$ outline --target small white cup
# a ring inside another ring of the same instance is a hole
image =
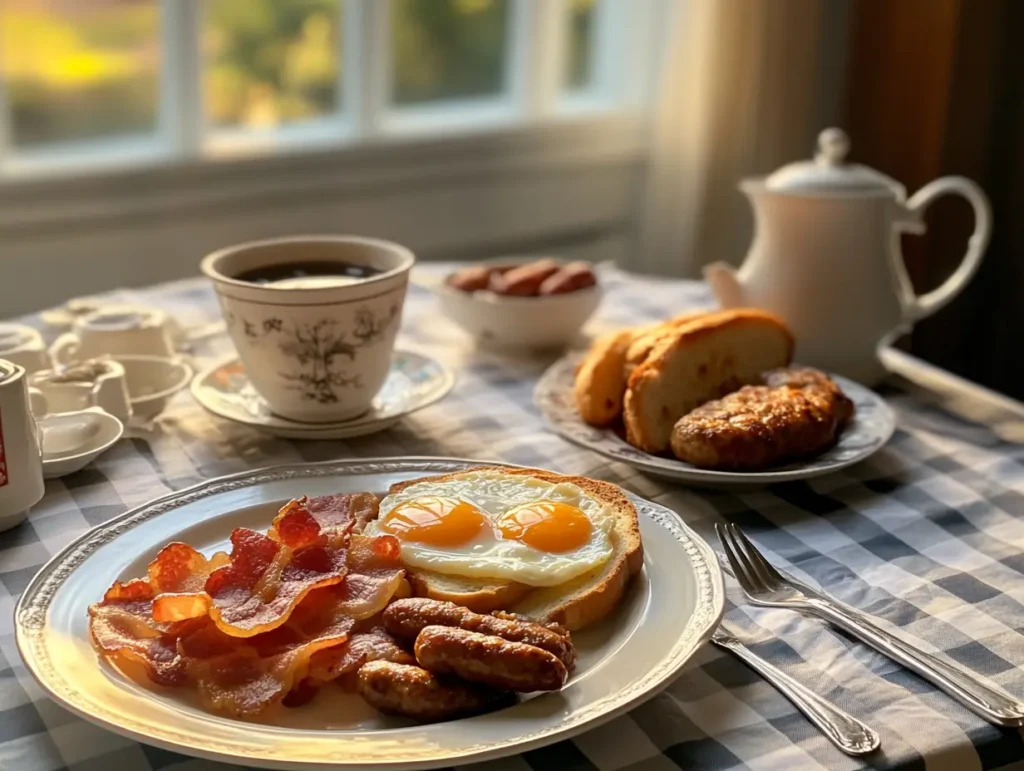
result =
[[[0,358],[9,361],[22,367],[30,373],[51,367],[51,362],[44,341],[39,331],[31,327],[14,324],[0,323]]]
[[[44,491],[42,460],[36,424],[31,409],[25,368],[0,358],[0,532],[20,524],[27,517],[28,509],[42,498]]]
[[[146,356],[130,356],[126,355],[117,357],[115,363],[122,369],[128,397],[133,415],[141,421],[150,421],[165,410],[168,404],[175,395],[188,386],[193,374],[191,367],[179,357],[173,358]]]
[[[115,355],[123,354],[163,356],[168,357],[174,355],[172,336],[173,325],[165,312],[156,309],[108,306],[74,319],[73,331],[61,335],[50,348],[50,354],[58,365],[95,358],[108,354]]]
[[[47,400],[50,412],[63,412],[86,408],[94,404],[117,418],[123,423],[127,423],[133,413],[128,389],[125,368],[120,362],[107,358],[102,358],[71,364],[60,370],[44,370],[31,376],[30,385],[43,393]],[[82,406],[68,406],[80,403],[79,394],[87,394],[90,401]]]
[[[342,421],[365,413],[386,379],[406,293],[409,273],[415,259],[410,249],[382,240],[349,236],[306,236],[254,242],[217,251],[202,260],[201,269],[213,282],[225,322],[249,379],[274,413],[296,421],[315,423]],[[238,275],[257,268],[311,261],[335,261],[371,267],[380,273],[359,281],[329,285],[330,281],[314,281],[315,286],[260,285],[236,279]]]

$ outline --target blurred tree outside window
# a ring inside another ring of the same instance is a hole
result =
[[[340,111],[341,56],[339,48],[341,16],[341,0],[206,0],[203,36],[205,110],[207,121],[211,126],[263,128],[321,117]]]
[[[392,0],[391,34],[392,42],[393,102],[399,105],[497,95],[504,91],[509,22],[509,2],[505,0]]]
[[[570,0],[569,43],[569,53],[567,65],[566,84],[569,91],[581,90],[590,85],[593,79],[592,64],[595,32],[596,0]]]
[[[10,136],[16,147],[29,148],[54,142],[155,135],[162,89],[176,74],[161,72],[161,0],[0,0],[0,71],[6,90]],[[342,110],[343,57],[341,49],[342,0],[201,0],[202,106],[206,125],[215,128],[268,128],[335,115]],[[392,104],[400,106],[503,95],[506,89],[513,0],[390,0],[390,63]],[[566,0],[570,13],[563,89],[581,91],[592,83],[597,0]]]
[[[0,5],[0,71],[5,79],[11,140],[19,147],[31,147],[51,142],[84,140],[152,133],[156,130],[161,59],[158,0],[1,0]]]

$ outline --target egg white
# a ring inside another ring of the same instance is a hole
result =
[[[426,496],[440,496],[466,501],[475,505],[493,521],[510,508],[544,499],[578,507],[593,524],[588,541],[577,549],[557,554],[541,551],[520,542],[496,537],[490,528],[485,528],[477,538],[459,546],[451,547],[401,541],[401,560],[409,566],[462,577],[509,580],[538,587],[559,585],[599,567],[614,554],[610,536],[614,520],[607,506],[575,485],[566,483],[555,484],[531,477],[506,475],[499,471],[471,472],[443,481],[424,481],[385,498],[380,505],[380,520],[401,503]],[[372,521],[366,527],[366,534],[381,534],[378,521]]]

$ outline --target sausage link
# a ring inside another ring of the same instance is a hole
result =
[[[553,628],[510,614],[500,612],[490,615],[476,613],[454,603],[423,598],[408,598],[393,602],[383,613],[383,622],[388,632],[397,637],[413,640],[427,626],[447,626],[499,637],[511,642],[525,643],[548,651],[560,659],[570,673],[575,665],[576,651],[568,632],[560,627]]]
[[[453,627],[427,626],[418,634],[414,648],[416,659],[423,668],[438,674],[454,674],[466,680],[520,692],[557,690],[563,686],[568,676],[566,668],[558,658],[546,650],[528,644],[507,641],[500,637],[481,634]]]
[[[470,683],[442,680],[420,667],[379,660],[367,663],[359,669],[357,691],[375,709],[388,714],[404,716],[426,721],[438,721],[478,714],[516,703],[516,694]]]
[[[527,264],[518,266],[504,273],[492,273],[490,277],[490,290],[498,294],[521,296],[532,296],[537,295],[540,287],[547,278],[559,270],[559,264],[552,259],[543,259]]]
[[[462,291],[471,292],[485,289],[488,287],[493,270],[485,266],[472,266],[460,270],[451,275],[447,280],[448,284]]]
[[[539,287],[538,294],[544,296],[569,293],[581,289],[595,285],[598,281],[590,265],[585,262],[573,262],[564,266],[543,281]]]

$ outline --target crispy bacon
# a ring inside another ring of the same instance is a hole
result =
[[[179,542],[174,542],[164,547],[148,567],[149,584],[157,595],[153,602],[152,615],[156,621],[171,622],[205,616],[210,606],[210,598],[203,588],[210,574],[228,564],[229,556],[224,552],[218,552],[208,559],[189,545]]]
[[[311,657],[316,653],[344,644],[354,623],[353,619],[340,616],[314,632],[301,633],[286,626],[242,641],[224,634],[212,623],[189,638],[182,638],[179,645],[186,663],[190,680],[196,683],[200,696],[207,707],[218,712],[243,717],[254,716],[285,697],[307,674]]]
[[[171,625],[155,621],[152,616],[153,591],[147,580],[136,579],[124,584],[117,582],[106,592],[101,602],[90,606],[90,632],[96,646],[103,652],[117,661],[134,663],[142,666],[152,681],[165,685],[179,685],[184,682],[186,673],[176,649],[176,636]]]
[[[345,548],[323,543],[317,535],[311,540],[303,536],[299,542],[305,544],[296,549],[254,531],[238,529],[232,535],[231,565],[212,573],[206,583],[206,591],[212,599],[210,617],[225,634],[238,637],[248,637],[269,631],[284,623],[292,611],[311,590],[341,582],[348,570]],[[280,522],[275,522],[277,532],[299,533],[308,515],[302,508],[296,508],[287,512]],[[293,529],[288,519],[299,520],[298,526]]]
[[[357,671],[366,662],[376,660],[386,660],[398,663],[415,664],[413,656],[399,646],[395,639],[380,626],[376,626],[365,631],[353,633],[345,644],[318,652],[312,657],[305,685],[317,685],[342,678]]]
[[[305,505],[310,514],[315,518],[325,532],[334,533],[339,531],[361,533],[367,522],[378,516],[379,499],[371,493],[356,493],[321,496],[307,499]]]
[[[371,537],[351,533],[359,518],[376,507],[376,497],[362,494],[295,500],[283,507],[267,534],[240,528],[232,532],[230,556],[221,552],[208,559],[185,543],[169,543],[148,567],[147,578],[113,583],[101,602],[90,607],[90,632],[99,651],[117,662],[140,664],[151,681],[170,686],[194,685],[209,709],[240,717],[252,717],[276,702],[298,703],[311,699],[319,685],[374,659],[408,660],[408,655],[377,624],[380,613],[393,597],[408,592],[397,541],[391,536]]]
[[[318,593],[337,596],[340,610],[357,620],[369,620],[381,612],[406,585],[400,561],[400,548],[397,540],[390,536],[375,537],[352,535],[348,555],[350,571],[340,584],[322,589]],[[367,626],[368,631],[356,633],[346,645],[317,653],[311,661],[309,680],[315,683],[326,682],[353,672],[366,661],[382,658],[401,662],[407,655],[383,629]]]

